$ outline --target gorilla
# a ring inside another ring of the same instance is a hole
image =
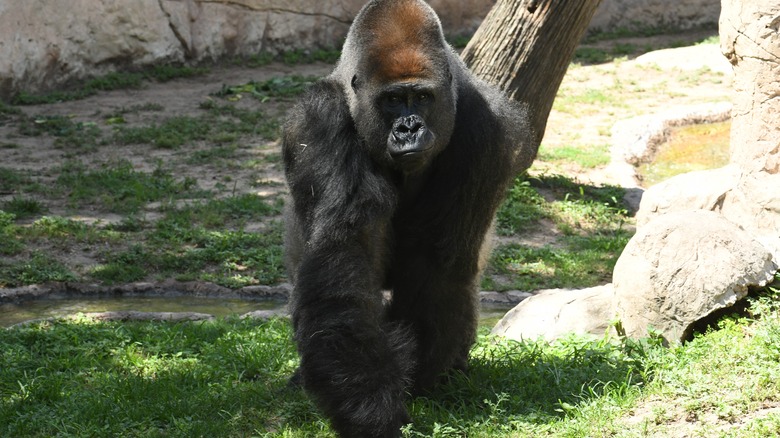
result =
[[[526,109],[475,78],[445,41],[439,19],[423,0],[371,0],[360,10],[348,33],[342,54],[332,74],[312,85],[291,111],[284,126],[282,143],[284,168],[291,195],[285,218],[286,263],[294,288],[290,305],[300,365],[293,379],[303,385],[341,437],[395,437],[410,419],[405,407],[406,395],[427,391],[449,370],[464,370],[476,335],[478,305],[476,292],[494,215],[512,178],[530,165],[532,139]]]

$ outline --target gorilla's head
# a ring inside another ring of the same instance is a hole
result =
[[[419,172],[448,144],[454,127],[456,98],[450,63],[451,50],[445,42],[438,18],[426,3],[418,0],[402,0],[390,1],[374,0],[368,4],[356,18],[350,30],[339,65],[334,73],[342,83],[349,97],[351,113],[359,135],[365,142],[375,160],[407,173]]]

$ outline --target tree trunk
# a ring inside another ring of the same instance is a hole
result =
[[[536,143],[532,146],[533,156],[528,159],[533,160],[541,142],[553,101],[575,51],[601,0],[498,0],[487,16],[462,54],[464,60],[478,77],[505,90],[511,98],[529,105],[532,126]]]

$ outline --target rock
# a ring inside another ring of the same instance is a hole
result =
[[[761,171],[774,175],[780,175],[780,124],[777,119],[780,112],[780,36],[779,26],[780,3],[775,0],[758,0],[747,2],[735,0],[724,0],[720,24],[720,40],[723,53],[733,66],[734,72],[733,94],[734,108],[731,135],[731,162],[750,173]]]
[[[772,253],[775,260],[780,260],[780,175],[773,175],[766,172],[747,173],[734,163],[722,168],[681,174],[658,184],[645,191],[636,217],[639,228],[656,218],[668,213],[699,209],[719,212],[727,219],[743,228]]]
[[[288,300],[292,292],[293,286],[288,283],[284,283],[272,286],[264,285],[256,285],[243,287],[238,290],[238,296],[243,297],[280,300],[284,301]]]
[[[700,210],[670,213],[654,219],[641,228],[628,244],[616,263],[613,278],[615,312],[628,336],[639,337],[647,335],[650,328],[656,330],[668,342],[673,343],[685,340],[692,324],[716,310],[732,305],[747,294],[749,286],[763,286],[773,279],[778,267],[772,260],[772,255],[746,232],[719,214],[709,211]]]
[[[235,56],[249,56],[264,52],[276,54],[288,51],[339,48],[352,19],[366,0],[235,0],[228,2],[200,0],[138,0],[131,2],[111,0],[73,0],[63,9],[60,0],[0,0],[0,98],[9,98],[21,90],[36,92],[60,86],[74,80],[103,74],[120,68],[139,67],[162,63],[181,62],[195,63]],[[449,35],[473,31],[492,5],[492,0],[473,0],[466,2],[451,0],[432,0],[432,6],[438,10]]]
[[[245,313],[240,316],[240,319],[252,318],[255,319],[267,320],[276,317],[288,317],[289,313],[288,309],[284,308],[283,309],[263,310],[258,310]]]
[[[547,341],[552,341],[568,334],[591,334],[599,337],[607,333],[612,319],[612,285],[607,285],[584,289],[574,290],[560,289],[544,290],[524,300],[505,315],[493,328],[492,333],[516,340],[541,338]]]
[[[636,218],[639,229],[652,220],[662,215],[672,212],[696,210],[720,211],[727,196],[736,187],[741,173],[738,167],[730,165],[722,168],[681,174],[655,185],[644,192]]]
[[[761,171],[742,175],[734,190],[728,193],[721,209],[721,213],[731,221],[741,226],[772,252],[775,261],[780,261],[780,175]]]
[[[704,44],[693,46],[665,49],[653,51],[638,56],[635,60],[636,65],[651,66],[657,66],[664,70],[671,69],[675,69],[687,71],[697,71],[704,68],[730,76],[732,73],[732,66],[722,54],[718,45],[714,44]]]
[[[508,305],[510,302],[508,297],[504,293],[493,291],[480,291],[478,294],[478,298],[480,303],[495,305]]]

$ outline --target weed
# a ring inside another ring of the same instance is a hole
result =
[[[115,163],[104,163],[99,170],[90,170],[78,162],[68,162],[61,169],[61,173],[57,180],[57,185],[68,191],[68,198],[71,204],[89,203],[97,205],[103,210],[124,213],[135,213],[147,203],[167,199],[176,199],[185,196],[197,195],[195,181],[191,179],[176,180],[169,171],[159,168],[150,173],[134,171],[132,164],[126,161],[120,161]]]
[[[543,161],[552,162],[560,162],[575,163],[586,169],[590,169],[606,165],[610,163],[609,145],[603,145],[601,146],[580,147],[568,146],[563,146],[552,148],[541,147],[539,151],[538,158]]]
[[[0,287],[4,288],[9,287],[15,287],[30,284],[38,284],[48,282],[58,282],[75,281],[77,277],[64,265],[57,260],[47,255],[37,252],[35,252],[30,259],[18,262],[13,262],[9,264],[0,264]]]
[[[2,209],[7,212],[15,215],[17,218],[22,219],[38,216],[46,211],[46,207],[39,201],[35,199],[18,197],[15,197],[2,203]]]
[[[206,135],[211,130],[210,126],[197,118],[186,116],[175,116],[166,120],[159,125],[155,124],[139,127],[119,127],[114,135],[114,140],[121,144],[151,144],[164,149],[175,149],[189,142],[205,139]]]
[[[518,178],[508,192],[507,196],[498,211],[497,216],[497,232],[501,235],[507,235],[516,234],[535,226],[538,220],[546,215],[544,211],[544,206],[545,200],[537,191],[533,189],[528,181],[523,178]]]
[[[242,85],[237,85],[233,86],[223,85],[220,91],[214,96],[226,98],[230,100],[240,99],[245,94],[251,96],[263,102],[275,99],[291,98],[299,95],[308,88],[311,84],[318,79],[315,77],[292,76],[275,77],[265,81],[257,82],[252,81]]]
[[[15,169],[0,167],[0,192],[11,192],[11,191],[28,185],[33,181],[23,172]]]
[[[22,118],[18,130],[21,135],[30,136],[50,135],[56,137],[55,144],[56,146],[72,150],[91,151],[97,147],[101,132],[94,122],[75,122],[69,117],[55,115],[55,116],[40,115],[33,117],[26,117]]]
[[[16,232],[15,220],[16,216],[12,213],[0,210],[0,255],[13,255],[21,251],[23,246],[15,236]]]

